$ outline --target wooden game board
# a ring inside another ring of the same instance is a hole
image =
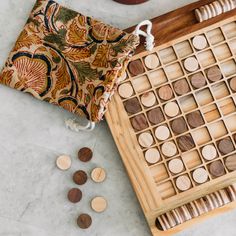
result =
[[[141,44],[132,59],[118,89],[118,93],[113,97],[106,114],[106,118],[144,213],[153,235],[170,235],[182,230],[199,221],[235,207],[236,193],[236,80],[236,9],[199,23],[194,14],[195,9],[213,1],[200,1],[177,10],[152,20],[156,46],[152,52],[146,52]],[[134,28],[128,29],[130,33]]]

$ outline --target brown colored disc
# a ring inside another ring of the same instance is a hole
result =
[[[234,146],[231,140],[227,138],[224,138],[226,139],[221,139],[223,140],[219,141],[218,146],[219,149],[222,154],[227,154],[233,151],[234,150]]]
[[[81,170],[77,171],[76,171],[73,176],[73,180],[76,184],[81,185],[85,184],[87,180],[87,176],[86,172],[85,172]]]
[[[68,193],[68,200],[73,203],[75,203],[79,202],[82,198],[82,193],[80,189],[76,188],[72,188]]]
[[[86,229],[90,227],[92,223],[92,218],[87,214],[82,214],[78,217],[77,222],[78,226],[82,229]]]
[[[202,125],[204,125],[204,121],[199,111],[194,111],[196,112],[193,112],[187,115],[187,120],[189,124],[191,127],[192,128],[196,128]]]
[[[187,125],[183,117],[179,117],[181,118],[178,118],[172,121],[171,125],[172,129],[176,134],[180,134],[186,132],[188,130]]]
[[[194,141],[193,140],[191,136],[189,135],[186,135],[182,136],[178,138],[177,137],[177,142],[179,147],[182,151],[186,151],[190,150],[195,147]]]
[[[225,164],[228,169],[228,170],[232,171],[236,170],[236,154],[232,155],[226,158],[225,163]]]
[[[191,79],[191,84],[192,84],[194,88],[198,89],[204,87],[206,85],[206,81],[205,78],[202,73],[196,73],[198,74],[194,74],[191,78],[190,81]]]
[[[83,147],[85,148],[80,149],[78,153],[78,157],[80,161],[85,162],[87,162],[91,160],[93,155],[93,153],[91,149],[87,147]]]
[[[173,97],[173,93],[172,88],[168,85],[166,85],[162,87],[158,90],[158,94],[161,99],[166,101],[169,100]]]
[[[183,95],[189,92],[190,90],[189,86],[186,80],[185,79],[181,79],[174,83],[174,88],[175,92],[179,95]]]
[[[138,131],[140,131],[144,129],[148,128],[148,124],[146,119],[144,115],[145,114],[140,114],[136,116],[131,119],[131,123],[134,129]]]
[[[235,77],[231,79],[230,82],[230,86],[232,90],[236,92],[236,77]]]
[[[125,102],[124,103],[125,108],[127,112],[131,114],[135,114],[141,111],[141,107],[139,102],[137,98],[134,98],[130,99]]]
[[[149,1],[147,0],[113,0],[122,4],[130,5],[139,4]]]
[[[225,174],[225,170],[223,165],[222,162],[218,160],[219,161],[212,162],[209,166],[209,170],[211,174],[215,177],[217,177],[221,176]]]
[[[148,112],[147,114],[149,121],[153,124],[158,124],[164,121],[164,116],[160,108],[158,108],[160,107],[153,109]]]
[[[144,73],[144,68],[142,64],[141,60],[137,59],[139,60],[132,61],[130,62],[128,67],[131,74],[134,76]]]
[[[207,71],[207,76],[210,81],[214,82],[219,81],[222,77],[222,75],[220,69],[216,66],[212,67]]]

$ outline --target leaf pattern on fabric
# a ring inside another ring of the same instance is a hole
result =
[[[110,47],[108,44],[101,44],[103,45],[99,45],[95,58],[92,64],[93,66],[100,67],[108,68],[109,64],[108,65],[109,57],[108,59],[109,55],[109,51]]]
[[[0,82],[5,85],[10,86],[11,80],[12,80],[12,76],[14,72],[14,70],[10,70],[6,71],[2,71],[4,72],[0,75]]]
[[[67,59],[71,61],[78,62],[82,60],[90,57],[91,56],[91,52],[89,48],[68,48],[63,51],[63,52]]]

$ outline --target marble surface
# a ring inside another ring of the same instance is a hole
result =
[[[0,86],[0,210],[0,236],[74,236],[78,235],[91,236],[146,236],[150,235],[141,210],[131,186],[107,125],[104,121],[96,127],[93,133],[74,133],[64,127],[64,119],[74,116],[58,108],[39,101],[19,92]],[[81,12],[105,21],[121,28],[125,28],[147,18],[151,18],[191,2],[190,0],[152,0],[140,6],[124,6],[116,3],[111,0],[62,0],[58,2]],[[25,22],[35,0],[1,0],[0,5],[0,63],[3,65],[8,53]],[[108,172],[107,182],[100,184],[95,184],[90,181],[82,188],[84,195],[83,201],[75,206],[67,202],[66,196],[68,189],[74,186],[71,180],[72,173],[79,168],[90,172],[96,166],[103,166]],[[190,235],[195,236],[211,234],[217,236],[225,235],[230,236],[235,234],[235,223],[236,211],[215,218],[180,234],[182,236]],[[104,195],[108,200],[110,206],[104,214],[94,214],[89,207],[90,198],[98,195]],[[73,156],[73,168],[66,172],[59,171],[55,166],[55,158],[61,154],[67,154]],[[90,164],[83,164],[76,160],[77,150],[84,146],[90,146],[94,152],[94,158]],[[75,220],[81,212],[87,212],[93,216],[93,224],[90,229],[83,231],[76,226]]]

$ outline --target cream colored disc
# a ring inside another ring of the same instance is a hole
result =
[[[156,138],[162,141],[167,140],[169,138],[170,134],[170,130],[167,128],[169,127],[167,127],[163,125],[164,126],[160,126],[156,128],[155,133]]]
[[[105,211],[107,207],[107,202],[105,198],[101,197],[95,197],[91,202],[91,208],[96,212],[100,213]]]
[[[164,110],[167,116],[172,117],[173,117],[177,116],[179,112],[179,108],[177,104],[174,102],[170,102],[166,104],[164,108]]]
[[[184,61],[184,65],[185,69],[189,71],[189,72],[193,72],[197,70],[199,67],[199,65],[197,59],[194,57],[190,57],[188,58]]]
[[[195,170],[194,169],[192,176],[193,174],[193,178],[195,182],[200,184],[205,183],[208,179],[208,175],[207,171],[203,168],[199,168]]]
[[[143,94],[141,98],[141,100],[142,104],[146,107],[152,107],[156,102],[156,98],[153,92],[148,92],[144,94]]]
[[[142,147],[150,147],[153,143],[153,138],[151,134],[147,132],[140,134],[138,139],[139,143]]]
[[[191,186],[191,182],[188,176],[186,175],[185,175],[178,177],[176,180],[176,185],[179,190],[184,191],[188,190]]]
[[[159,151],[155,148],[150,148],[152,149],[148,149],[145,154],[145,158],[148,163],[153,164],[157,163],[160,159],[160,155]]]
[[[207,145],[202,148],[202,154],[204,158],[204,159],[208,160],[212,160],[216,158],[217,156],[217,152],[215,147],[213,146],[215,145],[209,144],[211,145]]]
[[[170,157],[174,156],[177,152],[177,148],[174,142],[167,142],[163,144],[161,148],[162,152],[166,157]]]
[[[172,159],[168,164],[169,169],[172,173],[176,174],[180,173],[184,170],[184,166],[182,161],[181,160],[176,158],[177,159]]]
[[[202,35],[197,35],[199,36],[195,36],[192,41],[193,43],[193,45],[196,49],[201,50],[207,47],[207,42],[206,38]]]
[[[70,156],[64,155],[60,156],[59,156],[56,161],[56,164],[59,169],[64,170],[68,170],[71,166],[72,162]]]
[[[133,94],[133,89],[130,83],[125,83],[120,85],[118,90],[119,94],[122,98],[128,98],[132,96]]]
[[[91,177],[94,182],[99,183],[103,182],[106,178],[106,171],[102,168],[99,167],[94,169],[93,170],[91,173]]]
[[[144,61],[147,68],[152,69],[153,69],[157,68],[160,64],[159,60],[156,54],[151,54],[147,56],[146,56]]]

